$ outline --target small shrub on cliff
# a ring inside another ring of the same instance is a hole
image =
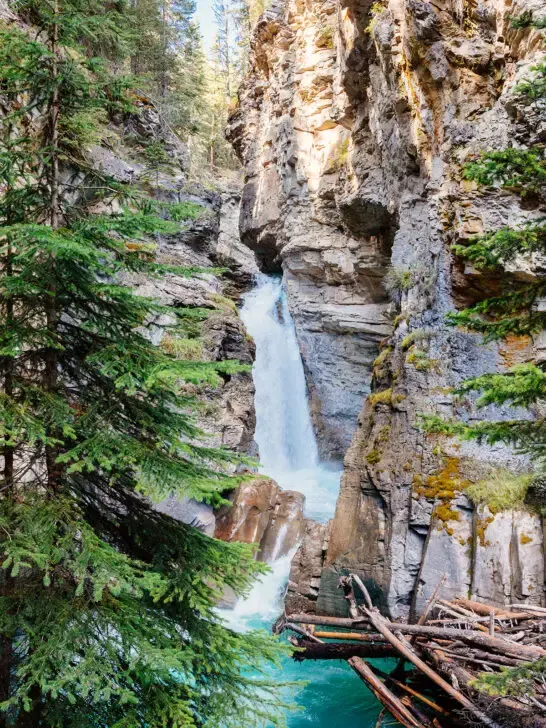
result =
[[[374,2],[371,6],[369,11],[370,17],[370,21],[366,29],[366,33],[372,34],[376,24],[379,18],[386,9],[385,5],[381,2]]]
[[[530,474],[517,475],[505,469],[497,469],[485,479],[467,487],[465,491],[468,497],[476,504],[486,504],[492,512],[497,512],[517,508],[523,508],[526,493],[532,478]]]
[[[412,274],[409,268],[405,268],[390,266],[384,278],[384,285],[387,291],[391,294],[409,290],[412,286],[414,281]]]
[[[526,11],[518,16],[511,18],[510,24],[513,29],[525,29],[531,27],[541,30],[546,28],[546,16],[535,19],[532,11]]]

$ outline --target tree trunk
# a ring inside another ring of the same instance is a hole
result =
[[[0,703],[9,699],[10,695],[11,670],[13,662],[13,654],[12,639],[3,635],[0,639]],[[0,728],[7,728],[7,717],[5,712],[0,712]]]
[[[49,112],[49,143],[52,149],[50,175],[50,225],[53,230],[58,229],[60,220],[59,209],[60,200],[59,195],[59,118],[60,108],[59,85],[59,27],[56,19],[59,13],[59,1],[55,0],[54,5],[54,15],[55,19],[50,30],[50,46],[52,54],[52,73],[53,89]],[[46,445],[45,450],[48,490],[52,493],[57,492],[60,484],[60,474],[57,462],[58,448],[51,445]],[[49,347],[46,352],[43,381],[46,391],[53,393],[56,389],[57,382],[58,354],[54,347]],[[54,278],[52,280],[45,303],[46,326],[51,337],[55,337],[57,325],[56,288]],[[55,262],[52,258],[51,265],[53,273],[55,268]],[[57,433],[48,433],[54,435]]]
[[[297,640],[296,646],[304,649],[294,653],[293,658],[295,661],[314,660],[347,660],[352,657],[375,658],[397,657],[398,654],[391,646],[383,644],[320,643],[310,642],[307,640]]]

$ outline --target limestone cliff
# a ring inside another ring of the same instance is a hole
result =
[[[394,617],[419,610],[445,572],[445,592],[508,603],[519,598],[541,603],[544,596],[544,551],[541,518],[528,511],[494,513],[472,504],[464,492],[469,483],[496,475],[500,467],[519,472],[529,467],[523,459],[500,446],[494,449],[429,438],[418,427],[419,412],[476,418],[472,400],[454,402],[450,388],[470,376],[541,356],[540,341],[514,340],[483,346],[478,336],[445,327],[445,314],[511,284],[509,276],[488,277],[462,265],[451,253],[451,246],[475,234],[540,215],[539,204],[496,189],[479,189],[461,179],[460,164],[478,151],[544,138],[546,123],[540,113],[524,113],[515,86],[543,53],[539,31],[512,29],[509,17],[541,8],[541,0],[517,0],[509,5],[499,0],[385,0],[376,3],[348,0],[277,1],[256,25],[248,74],[239,92],[240,103],[230,120],[228,134],[246,170],[239,225],[243,241],[257,252],[262,269],[283,270],[309,384],[314,421],[324,455],[346,455],[344,476],[327,553],[322,552],[323,532],[307,544],[314,564],[302,579],[301,551],[292,573],[291,593],[307,601],[307,608],[333,612],[344,608],[335,591],[338,569],[353,568],[365,576]],[[479,417],[509,417],[511,412],[485,409]],[[524,267],[511,273],[513,281],[533,275]]]

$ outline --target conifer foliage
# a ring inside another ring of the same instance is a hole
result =
[[[527,284],[509,287],[502,295],[484,299],[471,307],[449,315],[448,322],[484,334],[484,341],[501,340],[510,335],[536,335],[546,328],[546,310],[542,302],[546,299],[546,279],[538,266],[535,280]],[[541,202],[546,194],[546,162],[544,144],[538,141],[528,149],[509,148],[504,150],[483,153],[480,158],[464,167],[464,176],[482,185],[495,186],[510,190],[521,197]],[[505,269],[521,255],[532,261],[535,254],[546,254],[546,219],[537,215],[533,220],[519,227],[505,227],[477,238],[468,245],[454,246],[455,253],[468,260],[478,269]],[[546,397],[546,375],[542,367],[532,363],[516,365],[508,372],[500,374],[487,374],[465,381],[459,388],[456,394],[478,393],[478,407],[492,404],[531,407]],[[490,443],[504,442],[537,456],[537,464],[543,463],[546,444],[546,429],[542,418],[505,421],[482,421],[472,425],[456,422],[447,423],[439,418],[426,417],[427,430]],[[542,61],[532,69],[529,79],[515,89],[527,102],[529,115],[543,108],[546,101],[546,64]],[[536,88],[544,91],[537,96]]]
[[[260,678],[261,660],[277,660],[277,643],[257,631],[239,635],[226,628],[215,613],[215,604],[226,587],[243,594],[261,569],[245,545],[220,543],[152,509],[149,499],[179,494],[217,505],[234,482],[225,467],[234,455],[197,444],[200,434],[189,414],[193,400],[181,395],[181,383],[212,383],[240,367],[234,362],[211,364],[180,360],[151,345],[145,327],[163,308],[122,284],[126,272],[162,273],[150,254],[149,235],[179,229],[179,223],[150,213],[151,203],[139,205],[138,194],[90,171],[77,151],[75,130],[92,127],[98,113],[128,109],[127,83],[111,75],[92,50],[124,39],[116,32],[119,6],[102,0],[29,0],[20,8],[32,25],[32,33],[10,26],[0,27],[0,96],[5,113],[0,124],[0,532],[0,726],[133,728],[258,725],[278,702],[267,682]],[[189,313],[182,310],[173,328],[184,329]],[[86,181],[73,188],[74,168]],[[110,214],[99,214],[111,203]]]

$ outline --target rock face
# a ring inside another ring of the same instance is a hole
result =
[[[288,613],[316,613],[321,577],[325,563],[331,527],[331,523],[323,524],[310,519],[306,519],[302,530],[301,543],[292,561],[287,592],[285,599],[285,608]]]
[[[513,142],[524,146],[545,136],[546,121],[538,108],[531,114],[515,88],[542,55],[540,32],[511,28],[510,17],[541,9],[537,0],[459,2],[455,0],[386,0],[380,3],[351,0],[318,0],[311,5],[295,0],[275,3],[260,19],[254,35],[248,75],[241,88],[239,106],[231,118],[228,134],[246,169],[240,220],[241,235],[266,270],[283,270],[309,384],[314,419],[323,453],[335,455],[347,450],[341,490],[317,596],[296,580],[317,580],[315,566],[303,577],[295,564],[293,592],[314,601],[313,609],[342,613],[346,608],[335,589],[337,569],[357,569],[394,618],[420,611],[443,574],[447,572],[446,592],[506,603],[520,598],[539,603],[544,599],[544,553],[541,518],[530,512],[491,513],[473,505],[464,492],[472,482],[501,476],[499,468],[521,473],[529,464],[502,446],[491,448],[425,436],[417,421],[421,412],[474,419],[478,416],[471,398],[455,401],[450,390],[467,377],[538,357],[545,344],[516,338],[484,346],[480,337],[445,327],[445,314],[533,274],[527,267],[494,277],[464,266],[451,254],[451,245],[469,240],[471,236],[541,215],[537,203],[498,189],[479,188],[461,178],[461,164],[482,149],[500,149]],[[511,417],[515,412],[491,407],[480,410],[481,418]]]
[[[240,486],[232,495],[232,505],[220,511],[217,515],[215,537],[225,541],[237,541],[247,543],[259,544],[258,559],[269,563],[290,553],[299,542],[304,529],[303,511],[304,495],[293,491],[284,491],[270,478],[258,477]]]

